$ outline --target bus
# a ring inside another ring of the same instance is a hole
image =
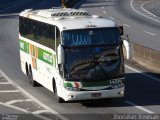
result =
[[[27,75],[32,86],[36,86],[40,84],[54,93],[56,97],[58,102],[70,101],[89,100],[122,97],[124,96],[125,85],[124,82],[125,79],[124,74],[124,59],[122,47],[122,43],[121,36],[123,33],[123,27],[119,27],[113,20],[108,19],[95,15],[90,15],[87,11],[79,9],[63,8],[53,8],[51,9],[35,10],[29,9],[22,11],[19,16],[19,35],[20,53],[20,57],[21,69],[24,74]]]

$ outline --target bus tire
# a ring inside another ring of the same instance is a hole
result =
[[[28,77],[29,72],[28,71],[28,66],[27,62],[25,66],[26,70],[26,74]]]
[[[56,98],[58,103],[63,103],[65,101],[60,97],[59,97],[57,93],[57,88],[55,83],[55,92]]]
[[[55,85],[55,80],[54,77],[52,81],[53,88],[53,92],[55,95],[55,89],[56,83]]]
[[[34,87],[37,86],[37,82],[33,80],[33,77],[32,70],[31,66],[29,67],[28,76],[30,84]]]

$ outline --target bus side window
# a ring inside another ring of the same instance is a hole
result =
[[[36,41],[39,43],[43,45],[45,45],[44,40],[45,36],[44,32],[45,33],[44,31],[45,27],[44,29],[44,24],[40,22],[39,23],[39,29],[38,27],[39,31],[39,41]]]
[[[21,35],[31,40],[41,44],[54,50],[55,50],[55,26],[48,24],[44,23],[34,20],[22,17],[19,17],[19,31]],[[57,28],[57,33],[56,38],[60,38],[59,35],[59,31]],[[58,40],[57,43],[58,44],[60,43],[60,39],[56,39]]]
[[[27,35],[28,33],[28,23],[27,19],[24,18],[24,23],[25,21],[24,28],[24,35]]]
[[[55,49],[55,26],[52,26],[51,24],[50,29],[50,33],[49,31],[50,37],[49,35],[50,41],[50,46],[54,51]]]
[[[33,37],[34,41],[37,41],[37,22],[34,21],[33,29],[34,33],[34,39]]]
[[[29,27],[30,25],[30,28],[29,33],[30,31],[29,39],[35,41],[36,41],[35,36],[35,29],[34,31],[35,27],[35,24],[34,26],[35,22],[36,21],[30,20]]]
[[[30,20],[26,18],[25,21],[25,34],[28,39],[29,37],[30,25]]]
[[[38,41],[39,39],[38,35],[39,36],[38,34],[40,33],[38,33],[39,29],[39,22],[38,21],[34,21],[35,23],[35,27],[34,25],[35,28],[34,33],[34,37],[35,41]]]
[[[24,35],[24,21],[23,17],[19,17],[19,31],[22,36]]]
[[[23,31],[22,33],[23,28],[23,24],[22,17],[19,17],[19,32],[22,36],[23,35]]]
[[[45,26],[46,30],[45,28],[45,36],[46,46],[50,47],[51,49],[51,43],[50,30],[50,26],[51,25],[47,24]]]
[[[57,52],[57,48],[60,43],[61,43],[60,38],[60,31],[56,26],[56,42],[55,40],[56,46],[56,50]]]

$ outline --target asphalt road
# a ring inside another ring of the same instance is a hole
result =
[[[44,119],[48,118],[53,119],[57,119],[57,117],[62,119],[79,120],[104,120],[115,117],[114,115],[121,114],[147,114],[151,113],[160,114],[160,98],[159,94],[160,88],[160,78],[157,79],[150,76],[147,74],[152,74],[156,76],[160,76],[158,74],[145,71],[129,63],[126,63],[126,92],[124,98],[118,98],[110,100],[93,101],[91,102],[87,101],[81,102],[66,103],[58,104],[54,95],[49,91],[43,87],[32,87],[29,83],[28,78],[24,75],[22,73],[20,69],[19,51],[18,34],[18,17],[14,14],[25,8],[21,6],[11,6],[11,8],[4,10],[0,16],[0,67],[2,71],[0,71],[0,111],[5,112],[12,113],[13,109],[17,111],[14,113],[23,113],[27,114],[37,112],[39,116],[38,115],[37,119]],[[129,34],[130,40],[158,49],[159,48],[158,33],[160,31],[156,31],[159,27],[159,23],[147,19],[133,11],[129,6],[129,0],[101,0],[97,2],[97,0],[88,0],[80,7],[85,9],[94,14],[96,14],[113,19],[121,25],[126,24],[125,31],[126,29],[126,34]],[[45,8],[52,6],[51,1],[45,2],[43,1],[35,3],[29,2],[24,5],[28,8],[32,7],[35,9],[40,7]],[[144,30],[151,30],[151,32],[156,32],[157,36],[152,36],[144,32]],[[16,102],[12,100],[23,100],[20,102]],[[7,93],[3,92],[5,90],[9,91]],[[127,27],[128,24],[131,27]],[[49,113],[46,115],[43,113]],[[63,116],[59,116],[60,113]],[[0,12],[3,10],[1,8]],[[5,84],[3,83],[8,82]]]

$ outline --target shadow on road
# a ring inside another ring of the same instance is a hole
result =
[[[81,6],[81,8],[95,8],[100,7],[104,6],[102,7],[116,6],[119,2],[119,0],[113,0],[115,1],[111,0],[110,1],[100,0],[96,1],[98,0],[93,0],[89,1],[91,0],[87,0],[84,5]]]
[[[0,19],[13,18],[11,19],[15,18],[18,18],[18,13],[16,14],[8,14],[0,15]]]
[[[1,3],[0,6],[0,19],[13,18],[17,18],[20,12],[27,9],[32,9],[34,10],[39,9],[43,9],[52,8],[53,6],[57,7],[55,6],[60,6],[59,3],[59,1],[47,0],[43,1],[45,0],[21,0],[17,1],[19,0],[13,2],[12,0],[5,0],[7,1],[2,0],[0,3]]]
[[[98,107],[123,107],[132,106],[128,104],[124,101],[130,101],[136,104],[136,105],[143,106],[153,106],[160,105],[160,98],[159,94],[160,88],[160,81],[157,81],[153,79],[147,77],[139,73],[128,73],[127,75],[126,73],[125,88],[125,97],[123,98],[104,99],[100,100],[89,101],[85,101],[81,102],[82,106],[91,107],[95,108]],[[147,74],[151,74],[157,78],[158,79],[160,79],[160,74],[154,73],[145,73]]]
[[[4,2],[6,1],[3,1],[3,4],[0,4],[0,14],[8,14],[15,13],[19,13],[24,10],[27,9],[32,9],[34,10],[39,9],[43,9],[52,8],[54,6],[60,6],[59,1],[57,0],[56,1],[50,0],[20,0],[16,2],[12,3],[11,4],[11,0],[7,0],[9,1]],[[6,3],[7,2],[9,3]]]
[[[94,3],[107,2],[108,3],[119,2],[121,0],[88,0],[84,3],[88,4],[89,3]]]

